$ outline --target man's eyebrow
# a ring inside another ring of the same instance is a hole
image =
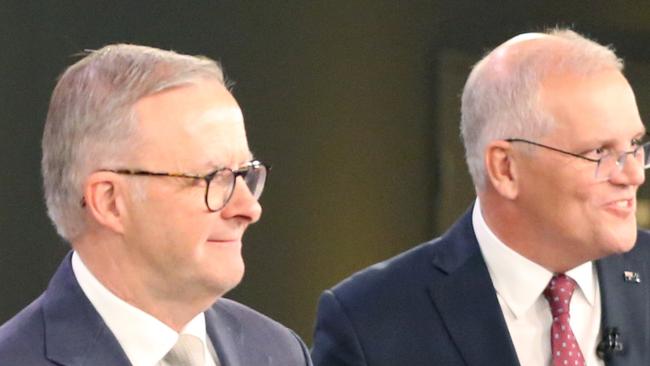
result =
[[[206,170],[214,171],[218,169],[225,168],[238,168],[242,166],[251,161],[256,160],[252,152],[249,152],[243,160],[237,161],[231,166],[223,161],[211,160],[206,162],[203,166]]]
[[[632,138],[634,140],[647,142],[648,139],[650,139],[650,135],[648,133],[645,128],[644,129],[634,135]]]

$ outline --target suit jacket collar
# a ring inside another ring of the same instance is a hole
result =
[[[429,286],[430,296],[456,346],[468,366],[491,365],[519,365],[517,357],[489,274],[472,227],[471,208],[435,245],[432,264],[441,273]]]
[[[44,318],[46,358],[66,366],[86,365],[101,366],[112,366],[131,365],[128,359],[117,341],[79,286],[72,270],[70,251],[56,272],[43,296],[43,314]]]
[[[74,275],[71,263],[72,251],[65,258],[57,270],[43,296],[43,306],[46,358],[65,366],[130,366],[131,364],[117,340],[81,289]],[[205,313],[207,333],[222,366],[240,365],[238,338],[242,333],[240,323],[229,313],[219,310],[219,306],[208,309]]]
[[[233,317],[228,312],[219,311],[218,305],[209,309],[205,312],[207,331],[209,337],[219,358],[221,366],[233,366],[241,364],[238,350],[242,347],[238,346],[239,338],[243,333],[241,330],[241,324]]]

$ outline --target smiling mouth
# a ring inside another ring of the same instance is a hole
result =
[[[619,208],[630,208],[631,206],[631,200],[620,200],[615,202],[614,201],[614,205]]]
[[[238,245],[241,243],[241,239],[235,238],[237,239],[209,239],[208,238],[207,243],[213,244],[232,245]]]
[[[623,200],[612,201],[605,206],[612,211],[620,215],[627,215],[634,212],[635,207],[635,203],[634,199],[621,199]]]

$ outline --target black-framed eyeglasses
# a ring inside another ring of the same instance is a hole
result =
[[[521,138],[510,138],[503,140],[509,142],[518,142],[525,143],[540,147],[570,156],[591,162],[596,163],[595,175],[595,179],[599,181],[607,181],[615,173],[622,171],[626,163],[628,155],[632,156],[638,163],[642,164],[644,170],[650,167],[650,142],[640,143],[630,151],[619,152],[609,151],[597,159],[574,153],[550,146]]]
[[[98,170],[119,174],[139,176],[170,177],[204,180],[206,182],[205,199],[206,206],[210,212],[216,212],[225,207],[233,195],[237,179],[241,176],[249,190],[255,199],[259,199],[264,189],[268,173],[272,167],[256,160],[245,163],[242,167],[235,170],[228,168],[220,168],[206,175],[197,175],[182,173],[158,172],[154,172],[142,170],[120,169],[104,169]]]

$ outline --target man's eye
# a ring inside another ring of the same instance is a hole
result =
[[[588,151],[583,154],[585,156],[589,158],[596,159],[600,158],[603,156],[608,154],[609,150],[606,147],[602,146],[604,147],[599,147]]]

